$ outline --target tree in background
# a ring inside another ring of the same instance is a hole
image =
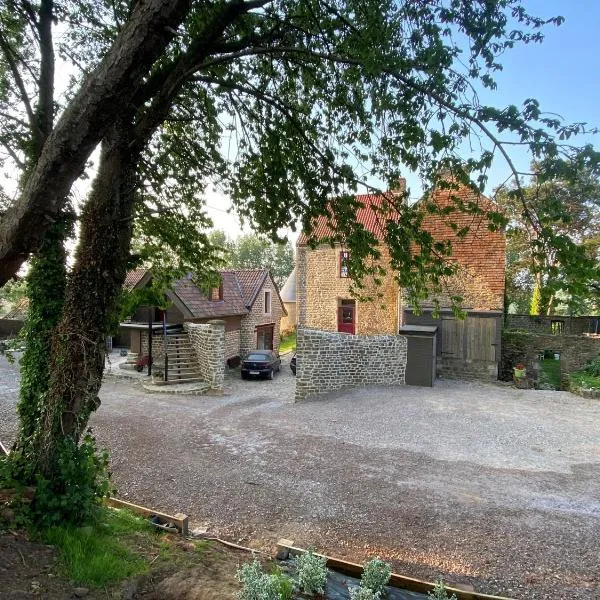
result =
[[[516,176],[507,149],[518,139],[535,158],[579,156],[579,151],[556,142],[586,130],[582,123],[570,125],[542,113],[535,99],[502,110],[481,104],[472,82],[493,89],[501,56],[517,43],[540,42],[542,26],[562,22],[559,17],[546,20],[529,15],[519,0],[415,2],[411,0],[365,2],[357,0],[224,0],[193,3],[188,0],[101,1],[6,0],[0,7],[0,142],[3,160],[20,174],[19,195],[0,217],[0,285],[9,280],[26,260],[32,258],[31,281],[40,308],[28,346],[34,354],[22,379],[21,431],[11,459],[20,483],[38,483],[37,509],[44,518],[82,520],[87,505],[104,489],[93,484],[104,465],[85,440],[89,415],[98,408],[106,339],[117,316],[125,272],[140,262],[164,261],[169,268],[210,273],[218,262],[205,230],[210,226],[203,212],[203,191],[216,182],[257,231],[275,240],[279,229],[299,223],[310,238],[315,217],[324,215],[333,227],[329,243],[342,243],[350,249],[349,273],[359,286],[363,277],[379,278],[380,242],[355,219],[359,203],[354,195],[365,174],[381,180],[388,190],[404,168],[416,173],[429,187],[455,185],[441,180],[440,173],[451,170],[457,183],[482,190],[495,150],[503,153]],[[451,243],[438,243],[421,228],[423,212],[390,195],[380,216],[395,275],[417,304],[453,272]],[[101,153],[92,188],[76,214],[69,209],[71,187],[97,146]],[[55,51],[78,72],[60,104],[54,93]],[[478,134],[489,140],[489,149],[463,162],[460,151]],[[72,265],[67,269],[65,243],[74,219],[80,230]],[[545,223],[531,218],[538,245],[555,241]],[[456,210],[482,215],[481,207],[456,200],[451,210],[443,209],[450,223]],[[503,225],[502,214],[487,213],[491,229]],[[518,182],[514,193],[527,205],[529,199]],[[57,22],[62,28],[58,42],[52,36]],[[134,236],[143,242],[131,251]],[[524,218],[535,216],[526,207]]]
[[[273,242],[265,237],[255,233],[242,235],[232,240],[221,230],[214,230],[209,236],[211,243],[216,247],[223,249],[224,266],[237,269],[269,269],[278,287],[281,288],[295,266],[295,258],[294,249],[291,242]]]
[[[528,312],[532,315],[551,315],[558,311],[570,314],[593,314],[600,309],[600,290],[598,286],[600,279],[600,170],[581,155],[580,161],[548,161],[545,165],[537,164],[533,166],[534,175],[528,185],[524,187],[525,204],[514,189],[500,190],[497,199],[509,218],[507,230],[507,292],[510,302],[521,312]],[[532,220],[538,225],[534,228]]]

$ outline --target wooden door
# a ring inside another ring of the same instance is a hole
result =
[[[355,334],[355,301],[342,301],[341,305],[338,308],[338,332]]]
[[[497,321],[495,318],[475,317],[469,317],[466,321],[466,358],[469,360],[479,360],[491,362],[496,362],[496,331]]]
[[[274,329],[274,325],[266,325],[264,326],[257,326],[256,330],[257,334],[257,349],[264,349],[273,350]]]

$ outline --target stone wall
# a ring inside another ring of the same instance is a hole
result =
[[[360,336],[301,328],[297,335],[297,355],[296,402],[345,388],[373,385],[404,385],[407,356],[407,341],[405,337],[396,335],[384,336]]]
[[[600,316],[583,316],[575,317],[555,315],[549,316],[543,316],[521,315],[510,314],[506,316],[505,325],[507,329],[516,329],[529,331],[538,333],[576,335],[587,333],[600,333]]]
[[[352,282],[350,278],[340,276],[340,255],[342,248],[322,245],[313,251],[298,247],[297,276],[298,325],[328,331],[338,331],[338,308],[340,299],[353,299],[350,289]],[[387,270],[380,287],[366,279],[364,290],[360,293],[375,298],[367,302],[356,301],[355,324],[356,335],[393,334],[398,331],[398,312],[399,288],[389,267],[389,253],[383,247],[381,263]]]
[[[252,350],[256,349],[257,345],[257,338],[256,327],[262,325],[274,325],[273,340],[273,348],[275,352],[278,352],[280,341],[280,324],[283,313],[283,307],[276,286],[269,275],[265,281],[261,289],[258,293],[252,306],[249,314],[243,317],[241,321],[240,340],[240,356],[243,357]],[[270,291],[271,295],[271,308],[270,312],[265,312],[264,299],[264,295],[265,291]]]
[[[590,360],[600,355],[600,335],[558,335],[538,334],[519,331],[504,330],[503,334],[500,378],[507,381],[512,379],[514,364],[523,363],[527,369],[532,371],[540,353],[547,349],[560,354],[561,372],[564,375],[580,370]]]
[[[213,389],[220,389],[223,387],[225,371],[225,321],[213,320],[203,324],[185,323],[184,328],[187,332],[198,361],[199,370],[202,380],[210,384]]]
[[[158,331],[156,329],[153,333],[152,342],[152,359],[154,365],[160,366],[164,365],[164,339],[162,330]],[[149,352],[148,335],[148,331],[144,329],[141,333],[141,347],[142,349],[141,356],[148,356]],[[136,351],[136,349],[132,349],[132,351]]]
[[[235,330],[225,331],[225,358],[226,360],[240,355],[240,328]]]

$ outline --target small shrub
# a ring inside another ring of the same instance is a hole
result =
[[[303,592],[310,595],[319,594],[323,594],[327,576],[326,558],[317,556],[313,552],[310,548],[306,553],[299,555],[296,559],[296,564],[298,572],[298,585]]]
[[[594,359],[590,360],[586,365],[583,370],[585,373],[594,377],[600,377],[600,355]]]
[[[366,588],[371,590],[376,593],[382,594],[390,578],[392,570],[391,564],[376,557],[365,563],[361,580],[361,588]]]
[[[437,579],[436,583],[433,591],[428,593],[429,600],[457,600],[456,594],[451,594],[453,595],[449,597],[442,579]]]
[[[371,589],[367,587],[363,587],[361,582],[361,587],[357,587],[350,589],[350,600],[380,600],[381,596],[380,592],[375,592]]]
[[[271,575],[264,573],[258,560],[254,559],[253,563],[247,563],[241,566],[236,573],[236,578],[242,583],[243,587],[237,596],[242,600],[278,600],[291,598],[291,594],[285,597],[281,596],[281,589],[286,587],[282,578],[288,579],[282,573]]]
[[[270,574],[271,581],[274,586],[278,591],[279,596],[280,600],[291,600],[293,595],[294,589],[294,584],[293,580],[284,573],[280,571],[271,575]]]

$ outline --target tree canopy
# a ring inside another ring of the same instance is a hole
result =
[[[535,229],[523,212],[523,203],[514,186],[498,191],[497,199],[509,218],[507,230],[508,240],[507,291],[508,301],[514,303],[520,312],[530,312],[534,315],[553,314],[559,310],[571,314],[593,314],[600,309],[600,174],[597,167],[584,164],[562,163],[559,170],[551,174],[548,165],[533,164],[534,177],[523,189],[527,205],[539,226]]]
[[[527,97],[521,106],[495,107],[481,104],[476,86],[493,89],[503,54],[516,45],[541,42],[543,26],[561,23],[560,16],[544,20],[528,13],[520,0],[371,0],[144,0],[5,0],[0,7],[0,143],[4,165],[18,172],[19,192],[0,217],[0,285],[12,278],[26,259],[32,259],[28,283],[31,304],[20,406],[21,428],[12,456],[13,475],[22,482],[40,481],[39,513],[48,518],[84,519],[86,502],[106,488],[96,483],[105,466],[85,434],[89,415],[98,408],[107,334],[115,324],[126,270],[142,261],[163,261],[168,268],[210,273],[220,260],[204,229],[203,193],[217,185],[258,232],[277,242],[279,229],[300,223],[310,239],[314,218],[324,214],[335,232],[328,241],[344,243],[350,250],[349,273],[356,281],[381,274],[376,260],[386,244],[397,279],[417,303],[454,270],[451,244],[440,244],[420,228],[424,213],[390,193],[380,215],[386,236],[381,243],[356,220],[356,191],[371,176],[390,189],[404,170],[420,175],[426,187],[465,184],[482,191],[495,154],[503,156],[516,178],[512,194],[540,249],[557,241],[552,228],[539,218],[510,158],[510,148],[520,143],[543,168],[540,177],[558,178],[573,164],[595,169],[598,153],[571,145],[570,137],[586,129],[543,112],[536,100]],[[70,191],[96,147],[101,151],[89,195],[73,211]],[[451,224],[455,211],[484,212],[477,202],[465,204],[458,199],[443,212]],[[75,221],[79,237],[71,264],[67,265],[65,243]],[[74,74],[64,94],[57,94],[57,55],[63,71]],[[499,211],[487,211],[490,229],[499,228],[507,219]],[[481,143],[482,153],[464,158],[462,151],[471,142]],[[85,465],[75,473],[64,469],[71,464]],[[451,170],[454,184],[443,179]]]

